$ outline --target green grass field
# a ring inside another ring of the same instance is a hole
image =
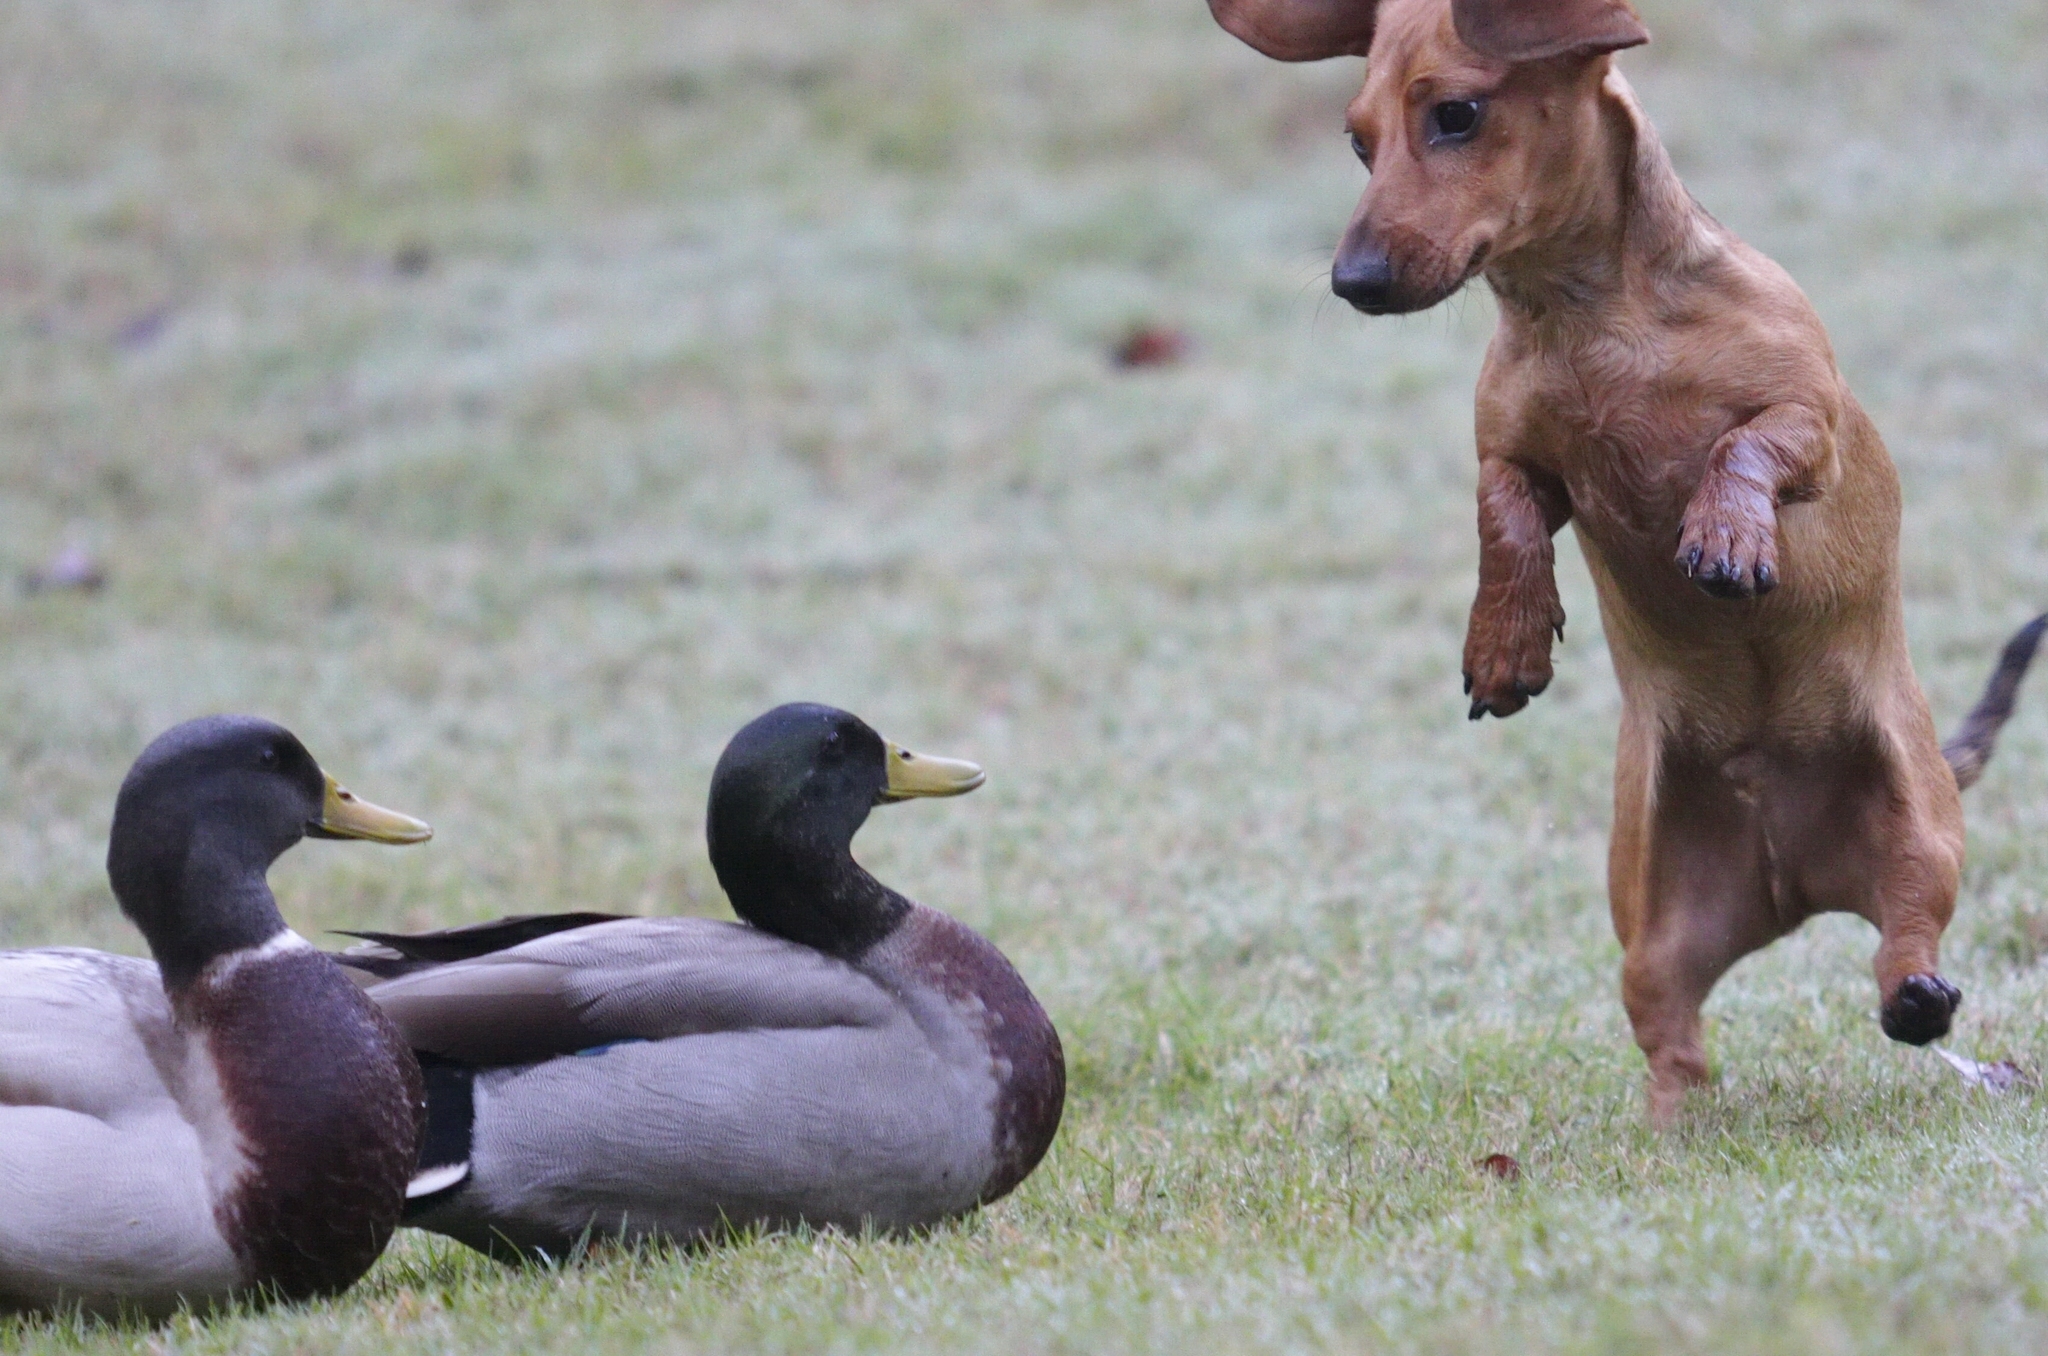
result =
[[[237,708],[281,719],[356,790],[436,823],[425,849],[308,843],[272,874],[296,927],[430,926],[536,909],[723,912],[700,832],[708,769],[731,731],[778,700],[831,700],[909,744],[984,762],[984,792],[878,813],[856,847],[882,879],[983,929],[1017,961],[1063,1030],[1073,1078],[1064,1132],[1039,1174],[985,1214],[915,1240],[788,1236],[519,1272],[414,1233],[339,1301],[146,1330],[0,1322],[8,1350],[291,1351],[1627,1352],[2036,1351],[2048,1343],[2048,1105],[1978,1092],[1878,1032],[1865,924],[1828,918],[1737,969],[1708,1007],[1720,1087],[1677,1136],[1645,1131],[1601,877],[1617,698],[1576,547],[1560,547],[1569,629],[1553,689],[1511,722],[1466,723],[1457,666],[1474,571],[1470,392],[1492,317],[1483,288],[1419,318],[1365,322],[1326,296],[1328,254],[1362,180],[1339,127],[1359,63],[1283,69],[1216,31],[1199,0],[447,0],[16,0],[0,7],[0,575],[20,575],[74,542],[103,556],[101,593],[0,591],[0,944],[136,948],[100,867],[114,787],[149,735],[186,715]],[[2008,630],[2047,603],[2048,19],[2032,2],[1642,0],[1656,42],[1621,59],[1701,201],[1805,284],[1902,469],[1912,652],[1944,727],[1962,714]],[[2048,1064],[2048,684],[2038,679],[1968,810],[1971,858],[1945,968],[1967,993],[1954,1049]],[[1105,354],[1138,321],[1184,326],[1197,346],[1181,366],[1119,373]],[[1474,1166],[1496,1151],[1525,1167],[1511,1184]]]

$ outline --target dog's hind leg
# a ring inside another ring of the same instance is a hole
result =
[[[1938,755],[1932,746],[1932,724],[1916,688],[1901,704],[1897,718],[1883,725],[1867,759],[1851,768],[1836,796],[1847,800],[1813,838],[1827,850],[1816,855],[1835,869],[1821,872],[1815,897],[1832,885],[1835,895],[1824,904],[1862,914],[1883,934],[1873,965],[1880,994],[1882,1030],[1894,1040],[1921,1046],[1946,1035],[1962,995],[1938,970],[1938,942],[1953,915],[1964,845],[1959,791],[1975,783],[1990,755],[2000,729],[2012,713],[2017,692],[2048,622],[2041,616],[2019,630],[2008,642],[1978,704]],[[1852,844],[1862,860],[1852,865],[1837,860],[1844,844]]]
[[[1928,730],[1919,748],[1883,752],[1884,777],[1864,791],[1860,845],[1868,855],[1869,880],[1859,912],[1883,934],[1874,960],[1884,1035],[1918,1046],[1942,1039],[1962,1002],[1962,991],[1942,976],[1942,934],[1956,914],[1956,888],[1962,876],[1962,797]]]
[[[1635,1037],[1649,1062],[1648,1107],[1651,1126],[1666,1130],[1679,1118],[1687,1091],[1709,1081],[1700,1007],[1716,982],[1737,960],[1780,936],[1786,927],[1774,903],[1768,851],[1754,798],[1744,783],[1654,744],[1655,737],[1625,718],[1616,779],[1616,823],[1610,847],[1610,894],[1618,937],[1623,945],[1622,992]]]
[[[1939,940],[1954,912],[1962,855],[1960,822],[1950,831],[1937,814],[1894,812],[1867,913],[1883,934],[1872,964],[1881,1000],[1881,1025],[1888,1038],[1920,1046],[1946,1035],[1963,994],[1939,974]]]
[[[1837,792],[1850,800],[1814,838],[1837,854],[1848,843],[1868,862],[1864,873],[1838,862],[1822,879],[1838,891],[1826,905],[1861,913],[1883,934],[1873,965],[1880,993],[1882,1029],[1893,1039],[1920,1046],[1946,1035],[1962,994],[1938,972],[1938,942],[1953,914],[1964,844],[1959,792],[1976,782],[1990,756],[2000,729],[2012,714],[2017,692],[2048,622],[2041,616],[2020,629],[2008,642],[1980,700],[1954,736],[1936,753],[1932,745],[1932,725],[1917,689],[1895,702],[1896,718],[1882,724],[1869,756]]]
[[[1755,753],[1727,764],[1730,773],[1745,764],[1748,800],[1756,807],[1770,898],[1783,932],[1817,911],[1859,914],[1881,930],[1874,963],[1886,1035],[1909,1044],[1924,1044],[1945,1034],[1962,995],[1939,974],[1939,942],[1954,910],[1963,846],[1961,807],[1956,781],[1936,742],[1933,724],[1917,687],[1905,682],[1867,695],[1871,704],[1849,714],[1828,744]]]
[[[1931,720],[1916,688],[1871,715],[1872,726],[1853,743],[1821,757],[1776,759],[1767,779],[1767,833],[1792,888],[1814,910],[1853,912],[1869,920],[1882,934],[1873,965],[1879,990],[1883,1030],[1892,1039],[1920,1046],[1945,1035],[1962,994],[1939,973],[1939,942],[1954,912],[1963,851],[1963,825],[1957,784],[1936,743]]]

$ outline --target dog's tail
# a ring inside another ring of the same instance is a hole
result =
[[[2000,729],[2013,712],[2018,688],[2032,661],[2048,622],[2048,613],[2026,624],[2008,641],[1981,698],[1942,750],[1961,790],[1968,788],[1978,780],[1991,756]]]

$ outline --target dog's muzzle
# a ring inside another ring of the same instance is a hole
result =
[[[1361,312],[1372,316],[1415,313],[1435,306],[1462,287],[1484,259],[1485,249],[1476,252],[1464,273],[1449,273],[1425,266],[1418,268],[1414,259],[1399,268],[1386,250],[1374,245],[1346,241],[1339,249],[1331,274],[1333,292]]]
[[[1333,292],[1361,312],[1375,315],[1388,313],[1393,308],[1394,277],[1391,261],[1383,251],[1369,248],[1355,248],[1340,253],[1334,263],[1331,282]]]

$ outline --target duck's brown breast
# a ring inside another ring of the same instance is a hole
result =
[[[173,1000],[181,1024],[204,1033],[222,1095],[242,1143],[248,1166],[215,1203],[216,1220],[243,1267],[247,1285],[268,1287],[287,1301],[335,1293],[357,1280],[376,1261],[400,1219],[406,1184],[414,1168],[425,1108],[418,1065],[391,1023],[324,954],[302,942],[224,957]]]
[[[968,927],[939,912],[921,907],[903,926],[907,969],[964,1010],[978,1010],[983,1040],[989,1051],[997,1090],[992,1125],[993,1169],[982,1187],[979,1203],[986,1204],[1007,1195],[1034,1170],[1052,1143],[1062,1116],[1065,1091],[1064,1053],[1055,1027],[1016,969],[995,946]]]

